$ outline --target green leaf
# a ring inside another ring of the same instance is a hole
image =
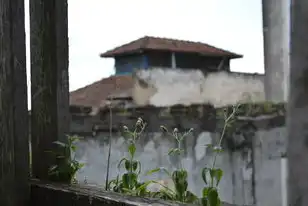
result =
[[[158,172],[162,171],[170,177],[171,177],[171,173],[165,168],[163,167],[159,167],[161,168],[156,168],[151,170],[146,173],[146,175],[151,175],[157,172]]]
[[[208,148],[213,148],[213,145],[211,144],[206,144],[205,147]]]
[[[175,153],[176,148],[171,148],[170,150],[169,148],[168,155],[174,154],[172,153]]]
[[[213,188],[209,191],[208,195],[208,199],[209,203],[210,206],[219,206],[219,201],[220,203],[218,193],[216,189],[214,188]]]
[[[210,190],[212,188],[210,187],[204,187],[202,191],[202,197],[207,198]]]
[[[126,138],[129,139],[135,138],[134,137],[134,133],[128,130],[129,131],[123,131],[122,135]]]
[[[185,203],[195,203],[198,199],[198,197],[193,193],[189,191],[186,191],[185,199]]]
[[[152,183],[152,181],[148,181],[144,183],[143,183],[138,186],[137,185],[136,191],[138,196],[144,196],[148,193],[147,189],[148,185]]]
[[[220,169],[216,169],[216,175],[215,173],[216,181],[216,185],[217,187],[223,175],[223,171]]]
[[[216,169],[210,169],[209,172],[211,178],[216,178]]]
[[[124,188],[126,188],[131,189],[135,187],[137,183],[137,175],[134,173],[125,173],[124,175],[123,173],[122,179]]]
[[[80,169],[84,167],[86,165],[83,163],[79,163],[78,169],[79,168]]]
[[[67,144],[64,143],[59,141],[54,141],[53,143],[59,146],[63,147],[67,147]]]
[[[151,175],[155,173],[160,171],[162,169],[158,168],[154,168],[156,169],[153,169],[147,172],[146,175]]]
[[[129,154],[130,152],[131,157],[134,157],[136,151],[136,147],[135,144],[130,144],[128,148]]]
[[[139,175],[141,172],[141,162],[140,161],[136,161],[138,166],[136,168],[134,171]],[[137,170],[138,168],[138,172]],[[133,166],[134,168],[134,165]]]
[[[141,190],[146,189],[148,185],[152,184],[152,181],[148,181],[140,185],[135,189],[137,190]]]
[[[171,148],[168,153],[168,155],[177,155],[181,154],[184,150],[179,148]]]
[[[158,192],[155,192],[151,193],[151,197],[154,198],[159,198],[164,200],[175,201],[177,200],[176,196],[173,191],[166,189],[162,189]]]
[[[208,199],[204,197],[202,199],[201,197],[201,202],[202,206],[209,206],[208,203]]]
[[[181,200],[182,200],[185,195],[186,191],[188,187],[188,182],[185,180],[180,179],[176,182],[174,182],[175,184],[175,189],[177,194]]]
[[[175,192],[171,189],[163,184],[157,181],[152,181],[152,183],[154,183],[158,184],[164,188],[164,190],[166,190],[171,193],[175,194]]]
[[[122,158],[118,164],[118,169],[119,169],[124,161],[128,161],[128,159],[126,158]]]
[[[123,174],[122,177],[123,187],[125,188],[129,188],[129,182],[130,184],[129,178],[127,173],[125,174]]]
[[[76,145],[71,145],[71,149],[74,153],[77,149]]]
[[[209,172],[209,168],[206,167],[202,169],[202,178],[206,185],[208,184],[207,177],[207,173]]]
[[[128,160],[127,159],[124,163],[125,169],[128,171],[130,171],[132,168],[131,162]]]
[[[182,169],[180,170],[178,171],[180,171],[180,175],[181,179],[186,180],[188,176],[188,174],[186,170]]]
[[[133,162],[132,160],[132,170],[135,172],[137,169],[139,165],[141,165],[139,161],[134,160]]]

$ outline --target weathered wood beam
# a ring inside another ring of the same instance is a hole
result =
[[[288,161],[288,205],[301,206],[308,206],[308,126],[308,47],[306,46],[308,41],[308,0],[292,0],[291,9],[291,32],[290,39],[291,37],[290,55],[290,85],[289,83],[290,90],[288,103],[287,118],[288,145],[287,149]]]
[[[53,142],[57,140],[65,141],[65,136],[69,131],[69,96],[68,73],[68,35],[67,0],[30,0],[30,23],[31,67],[31,99],[32,103],[31,120],[31,132],[33,164],[33,176],[37,178],[44,179],[48,179],[48,168],[54,163],[54,159],[46,151],[54,150]]]
[[[29,174],[29,150],[28,127],[27,89],[26,74],[26,59],[25,36],[24,0],[0,0],[0,205],[11,206],[23,206],[27,204],[29,197],[29,188],[28,184]]]

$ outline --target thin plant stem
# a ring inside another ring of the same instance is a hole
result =
[[[237,110],[240,105],[239,103],[236,107],[237,108],[233,108],[233,110],[231,114],[230,113],[229,117],[226,118],[224,122],[224,126],[222,132],[219,142],[218,147],[221,147],[222,141],[225,135],[225,132],[229,122],[234,116],[237,111]],[[213,162],[212,169],[215,167],[216,161],[218,154],[216,151]]]
[[[112,135],[112,108],[111,103],[112,105],[112,99],[111,102],[109,106],[110,119],[109,128],[109,146],[108,150],[107,165],[107,170],[105,184],[105,190],[108,190],[109,179],[110,165],[111,151]]]

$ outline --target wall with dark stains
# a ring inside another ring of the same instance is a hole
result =
[[[199,195],[204,184],[201,177],[201,171],[204,166],[212,164],[214,155],[213,151],[205,146],[209,144],[216,144],[219,140],[223,126],[222,111],[231,111],[231,108],[214,108],[209,105],[194,105],[189,107],[177,106],[161,108],[155,107],[144,107],[131,109],[117,108],[112,110],[112,122],[110,118],[109,110],[103,110],[95,116],[76,114],[72,114],[73,119],[71,128],[72,134],[77,134],[85,137],[78,144],[79,149],[76,155],[77,159],[87,164],[78,174],[78,180],[91,185],[104,185],[107,168],[107,160],[109,145],[109,129],[112,128],[111,147],[110,174],[111,178],[115,178],[120,172],[117,167],[119,160],[127,154],[127,145],[124,137],[121,132],[124,125],[133,128],[138,117],[143,118],[148,125],[143,135],[138,142],[136,159],[140,161],[142,165],[141,180],[162,180],[172,188],[172,182],[163,173],[149,176],[144,175],[147,171],[158,167],[164,167],[170,170],[175,169],[180,161],[189,172],[189,186],[191,190]],[[263,103],[259,105],[246,104],[242,106],[233,125],[226,131],[222,146],[224,150],[217,158],[216,165],[224,170],[224,175],[219,188],[223,201],[241,205],[263,205],[280,206],[284,200],[283,179],[282,160],[285,156],[285,134],[284,105],[268,105]],[[175,147],[175,140],[171,137],[164,134],[159,130],[160,124],[170,129],[178,128],[181,133],[193,128],[193,132],[184,139],[183,146],[185,153],[181,159],[170,157],[167,154],[170,148]],[[153,185],[152,189],[156,189],[157,185]]]
[[[177,68],[175,69],[158,68],[160,67],[147,70],[140,70],[135,73],[136,80],[132,91],[132,95],[135,102],[139,105],[171,106],[178,104],[184,105],[201,104],[211,104],[217,107],[221,107],[238,103],[239,102],[256,102],[265,101],[264,86],[264,75],[227,72],[210,72],[205,74],[199,69],[189,69],[191,70]]]

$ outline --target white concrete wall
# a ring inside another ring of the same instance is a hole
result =
[[[136,73],[136,82],[133,91],[133,97],[136,103],[140,105],[149,104],[157,106],[168,106],[178,104],[188,105],[202,103],[210,103],[217,107],[238,103],[240,101],[252,101],[256,102],[265,100],[263,80],[263,76],[257,75],[249,75],[245,74],[220,72],[216,73],[211,73],[206,76],[203,75],[201,71],[196,70],[164,69],[155,68],[148,70],[141,70]],[[139,83],[138,79],[142,80],[143,84]],[[145,87],[144,82],[149,85]]]
[[[158,167],[164,167],[170,171],[176,170],[176,159],[168,157],[168,152],[170,148],[175,147],[175,141],[171,138],[162,137],[160,133],[155,133],[149,141],[138,143],[136,159],[141,161],[142,167],[141,180],[168,180],[168,178],[163,172],[157,175],[145,176],[145,172]],[[77,177],[80,182],[86,181],[89,185],[104,185],[107,166],[108,145],[105,137],[102,136],[95,139],[82,140],[78,145],[79,150],[76,158],[87,165],[78,173]],[[246,170],[246,160],[240,155],[236,156],[237,161],[234,161],[234,168],[231,164],[231,158],[229,152],[225,152],[218,156],[216,165],[224,171],[224,175],[220,185],[220,192],[223,200],[230,203],[250,205],[252,200],[251,193],[249,198],[244,194],[250,191],[241,190],[247,187],[241,186],[243,176]],[[202,180],[201,173],[202,168],[207,165],[211,165],[213,160],[213,153],[205,148],[205,144],[211,144],[216,135],[206,132],[201,132],[197,138],[194,146],[193,139],[191,139],[185,143],[187,154],[181,160],[183,167],[187,169],[189,173],[189,189],[201,196],[202,189],[205,185]],[[127,153],[127,146],[123,137],[118,136],[113,139],[112,144],[111,163],[110,174],[111,178],[115,178],[117,174],[122,173],[124,170],[118,171],[117,166],[119,162]],[[233,169],[242,171],[238,175],[237,187],[243,188],[238,190],[234,185],[232,178],[233,173]],[[251,180],[251,176],[246,177]],[[242,197],[246,196],[246,200]],[[238,195],[234,196],[235,192]],[[195,137],[186,137],[189,138]]]
[[[246,152],[240,151],[231,152],[226,149],[217,159],[217,167],[219,167],[225,172],[220,187],[220,195],[224,201],[240,205],[253,205],[255,199],[256,203],[255,206],[262,206],[266,205],[275,206],[280,206],[286,204],[286,177],[285,170],[281,169],[285,167],[282,156],[286,149],[285,127],[266,130],[260,130],[255,133],[254,143],[254,147],[253,151]],[[92,138],[85,139],[78,143],[79,150],[76,155],[79,161],[86,163],[86,166],[78,173],[77,177],[80,182],[86,180],[88,184],[97,185],[104,185],[107,170],[108,140],[108,134],[102,134],[94,139]],[[170,170],[175,169],[175,159],[167,157],[168,150],[173,147],[175,142],[171,138],[162,137],[160,133],[155,133],[146,141],[141,141],[138,143],[136,159],[141,161],[142,167],[141,180],[159,180],[170,181],[163,173],[149,176],[145,176],[146,171],[159,167],[164,167]],[[204,184],[201,177],[201,170],[206,164],[211,165],[213,160],[213,153],[207,150],[204,145],[212,143],[217,136],[207,132],[203,132],[195,137],[187,137],[185,144],[185,149],[187,153],[181,160],[184,167],[189,171],[189,188],[199,196]],[[118,171],[117,166],[120,159],[126,155],[127,147],[124,137],[118,136],[114,136],[112,143],[111,163],[110,174],[111,178],[115,178],[118,174],[124,170]],[[255,181],[255,185],[253,185],[253,177]]]
[[[286,184],[287,178],[285,161],[286,149],[286,127],[277,128],[266,131],[258,131],[254,143],[254,156],[255,178],[256,183],[255,188],[256,194],[257,206],[267,205],[274,206],[284,206],[286,203]]]

